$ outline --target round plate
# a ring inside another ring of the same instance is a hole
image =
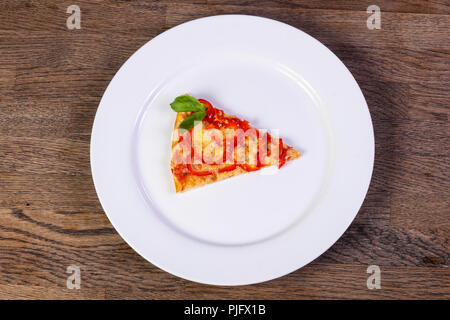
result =
[[[343,233],[357,214],[369,186],[374,161],[374,137],[370,115],[364,98],[355,80],[340,60],[322,44],[302,31],[274,20],[245,15],[224,15],[198,19],[175,27],[154,38],[137,51],[118,71],[103,96],[95,118],[91,142],[91,167],[96,190],[102,205],[112,224],[129,245],[148,261],[173,274],[197,282],[221,285],[241,285],[266,281],[289,273],[310,262],[329,248]],[[275,133],[302,153],[301,158],[288,163],[280,170],[273,168],[245,174],[182,193],[175,193],[170,167],[171,136],[176,115],[168,105],[175,97],[186,93],[208,100],[226,112],[250,121],[252,125]]]

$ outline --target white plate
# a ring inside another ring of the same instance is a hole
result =
[[[329,248],[343,233],[357,214],[369,186],[374,161],[374,140],[371,119],[365,100],[354,78],[338,58],[318,41],[298,29],[273,20],[253,16],[225,15],[204,18],[182,24],[159,35],[141,48],[122,66],[109,85],[102,99],[95,118],[91,142],[91,165],[96,190],[108,218],[126,242],[148,261],[173,274],[197,282],[222,285],[240,285],[266,281],[289,273],[310,262]],[[248,120],[256,127],[277,130],[284,140],[302,152],[302,157],[279,170],[249,173],[180,194],[175,193],[170,170],[170,143],[175,114],[168,104],[177,96],[185,93],[209,100],[216,106]]]

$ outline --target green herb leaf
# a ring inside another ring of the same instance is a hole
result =
[[[205,110],[201,110],[190,115],[184,119],[181,123],[179,127],[181,129],[187,130],[191,130],[194,127],[195,121],[202,121],[205,116],[206,116],[206,112]]]
[[[176,98],[170,105],[172,109],[176,112],[192,112],[205,111],[206,108],[195,98],[191,96],[187,95],[181,95]]]

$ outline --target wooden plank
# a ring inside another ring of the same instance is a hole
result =
[[[252,6],[295,9],[315,9],[329,11],[335,10],[356,11],[366,11],[367,7],[376,4],[382,12],[418,13],[439,14],[450,14],[450,7],[447,1],[443,0],[436,1],[424,0],[411,0],[407,1],[403,0],[398,1],[382,0],[374,2],[369,0],[363,1],[359,0],[339,1],[327,1],[281,0],[208,0],[208,4],[219,5],[227,5]]]
[[[61,34],[80,33],[99,33],[105,35],[104,33],[143,35],[150,36],[154,36],[163,31],[165,12],[165,4],[141,1],[128,2],[120,1],[99,1],[81,0],[76,2],[80,9],[81,13],[81,30],[67,30],[66,21],[70,14],[66,13],[67,8],[74,3],[62,3],[49,0],[39,1],[22,1],[9,0],[1,2],[0,9],[2,13],[1,29],[13,33],[20,32],[53,34],[57,33]]]
[[[167,5],[167,27],[171,27],[193,19],[216,14],[250,14],[278,20],[303,30],[325,44],[333,47],[340,44],[348,48],[352,46],[357,47],[368,47],[374,49],[382,49],[391,48],[402,51],[424,49],[433,50],[437,52],[442,51],[448,53],[450,46],[449,42],[439,40],[448,38],[450,32],[448,28],[450,21],[449,15],[441,14],[432,15],[422,14],[394,13],[387,12],[382,15],[382,26],[380,30],[368,30],[366,22],[369,15],[364,11],[357,11],[333,10],[319,11],[311,9],[281,8],[258,6],[235,6],[231,5],[215,6],[189,5]]]
[[[404,267],[388,267],[381,266],[382,290],[368,290],[366,286],[367,276],[366,270],[367,266],[363,266],[332,264],[320,264],[314,262],[304,268],[284,277],[265,283],[242,287],[242,290],[235,290],[235,288],[202,286],[190,283],[186,284],[186,292],[205,299],[216,297],[223,299],[278,299],[282,297],[289,299],[341,299],[345,298],[356,299],[394,299],[400,297],[404,299],[437,298],[441,299],[449,293],[444,287],[450,283],[449,274],[445,269],[430,268],[424,278],[423,273],[424,268]]]

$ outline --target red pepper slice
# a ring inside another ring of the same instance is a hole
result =
[[[271,150],[272,148],[270,147],[271,143],[271,136],[267,131],[266,135],[267,133],[267,145],[266,143],[267,156],[270,157],[271,155]]]
[[[198,101],[204,105],[209,109],[212,109],[209,111],[213,111],[214,109],[211,103],[204,99],[198,99]]]
[[[257,167],[260,168],[263,166],[260,160],[260,139],[259,130],[256,130],[257,147],[257,156],[256,154],[257,160]]]
[[[281,138],[279,138],[279,163],[278,168],[280,169],[286,162],[286,154],[285,154],[283,142]]]
[[[199,176],[207,176],[212,174],[212,172],[210,171],[199,171],[195,170],[191,164],[189,162],[187,165],[188,170],[194,175]]]
[[[240,164],[239,166],[243,169],[249,172],[254,171],[260,170],[260,167],[256,166],[251,166],[247,164]]]
[[[229,165],[220,169],[219,168],[219,173],[221,173],[235,170],[237,166],[236,164],[232,164],[230,165]]]

